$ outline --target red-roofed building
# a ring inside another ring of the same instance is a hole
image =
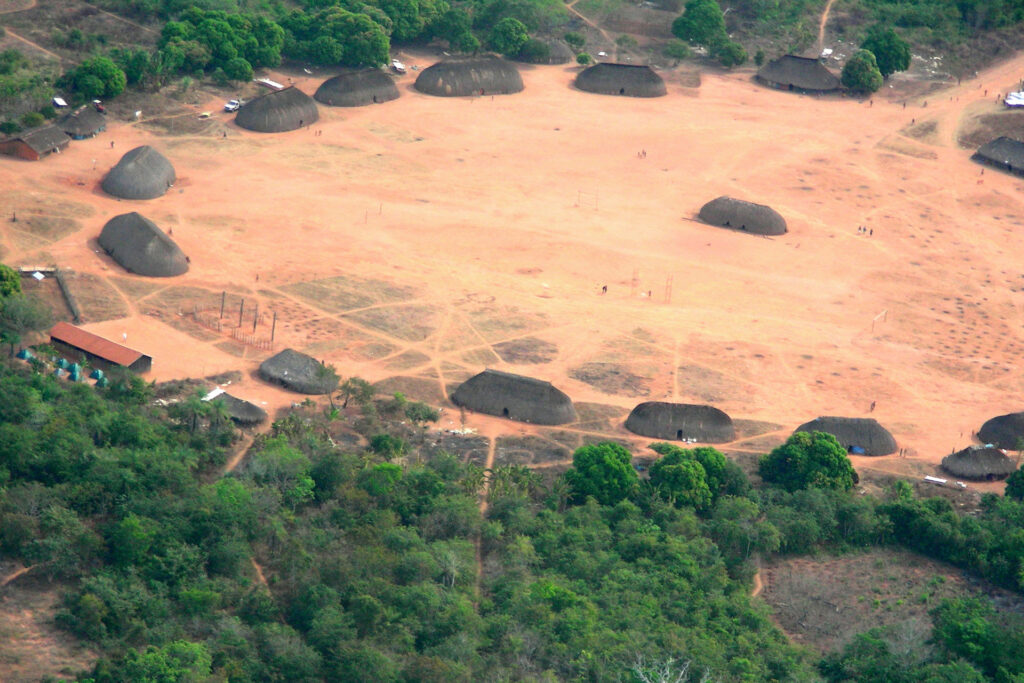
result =
[[[50,343],[61,352],[80,360],[84,357],[92,366],[101,368],[125,367],[139,374],[151,371],[152,357],[64,322],[58,322],[50,332]]]

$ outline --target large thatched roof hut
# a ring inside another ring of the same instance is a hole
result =
[[[666,86],[663,79],[648,66],[611,63],[598,63],[585,69],[576,76],[575,84],[578,89],[592,93],[636,97],[657,97],[667,95]]]
[[[570,398],[548,382],[524,376],[493,370],[486,370],[462,383],[451,396],[452,403],[482,413],[499,416],[522,422],[545,425],[558,425],[576,421],[577,416]]]
[[[837,90],[840,86],[839,78],[825,67],[818,59],[801,57],[793,55],[784,55],[765,64],[758,72],[756,78],[763,83],[775,88],[803,92],[828,92]]]
[[[68,147],[71,139],[59,126],[51,125],[44,125],[0,141],[0,153],[35,161],[54,153],[58,153]]]
[[[98,239],[99,243],[116,262],[127,270],[136,274],[154,277],[170,277],[183,274],[189,269],[188,260],[185,255],[174,241],[150,220],[135,212],[113,217],[105,225]]]
[[[259,374],[266,381],[282,385],[286,388],[299,393],[315,395],[324,394],[334,390],[338,386],[339,378],[335,375],[324,371],[322,363],[310,356],[291,349],[285,349],[262,363],[259,368]]]
[[[262,423],[268,419],[268,414],[264,409],[248,401],[243,400],[226,393],[223,393],[211,400],[221,403],[232,420],[240,425],[248,426]]]
[[[957,478],[985,481],[1003,479],[1017,469],[1017,463],[1007,455],[1004,450],[991,445],[971,446],[965,449],[947,456],[941,461],[941,468]]]
[[[67,114],[59,119],[57,123],[58,127],[75,140],[81,140],[93,137],[106,129],[107,119],[105,115],[99,112],[93,106],[83,105],[74,111]]]
[[[279,91],[269,92],[241,106],[236,115],[235,122],[240,127],[259,132],[284,132],[291,131],[316,122],[319,117],[316,101],[294,86]]]
[[[824,416],[804,424],[797,428],[794,432],[825,432],[833,435],[848,452],[857,453],[862,450],[864,455],[873,456],[882,456],[894,453],[897,449],[897,444],[892,435],[873,418],[855,418]]]
[[[415,81],[415,88],[425,94],[443,97],[457,97],[461,96],[507,94],[517,93],[523,90],[523,82],[518,70],[512,63],[495,56],[479,56],[452,58],[440,61],[422,71]]]
[[[392,77],[379,69],[369,68],[361,70],[345,72],[327,80],[321,84],[314,95],[314,99],[323,104],[331,106],[348,107],[362,106],[390,101],[399,98],[399,92]]]
[[[702,222],[721,227],[725,227],[762,235],[781,235],[787,233],[787,225],[785,219],[771,207],[725,196],[721,196],[705,204],[697,216]]]
[[[551,65],[566,64],[575,60],[575,54],[569,46],[564,41],[556,39],[544,40],[540,40],[547,49],[546,53],[521,53],[514,59],[521,62],[535,64],[546,64]]]
[[[723,411],[708,405],[686,404],[663,402],[646,402],[638,405],[633,409],[625,423],[625,427],[631,432],[648,437],[669,440],[695,439],[700,442],[711,443],[720,443],[735,440],[735,429],[731,418]]]
[[[157,150],[147,145],[135,148],[126,153],[108,173],[102,182],[103,190],[113,196],[125,199],[151,199],[162,196],[173,184],[176,178],[174,169],[170,162]]]
[[[1007,450],[1019,450],[1024,441],[1024,412],[1017,412],[994,417],[984,423],[978,432],[978,438],[985,443],[991,444]]]
[[[1002,136],[987,143],[978,149],[972,156],[972,160],[982,163],[1019,175],[1024,175],[1024,142]]]

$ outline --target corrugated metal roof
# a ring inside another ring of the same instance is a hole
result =
[[[95,356],[116,364],[128,367],[144,355],[144,354],[89,332],[65,322],[58,322],[52,329],[50,333],[51,338],[75,347]]]

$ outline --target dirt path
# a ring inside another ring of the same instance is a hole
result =
[[[0,581],[0,587],[6,586],[18,578],[32,571],[37,565],[32,565],[27,567],[22,567],[9,574]]]
[[[0,9],[0,15],[24,11],[34,8],[37,4],[37,0],[29,0],[29,2],[24,6],[5,9]]]
[[[60,56],[25,38],[19,35],[9,28],[5,28],[6,35],[10,36],[44,53],[62,62],[63,60]]]
[[[88,5],[101,13],[146,32],[151,34],[155,34],[158,32],[125,18],[94,6],[95,5]],[[34,5],[35,0],[33,0]]]
[[[762,569],[759,562],[758,567],[753,579],[753,588],[749,597],[756,597],[760,595],[764,588],[762,577]]]
[[[818,39],[817,43],[818,47],[818,53],[820,54],[824,47],[824,43],[825,31],[831,9],[835,0],[828,0],[822,14],[821,19],[819,24]]]
[[[227,476],[235,470],[247,454],[258,435],[263,434],[268,432],[271,426],[268,421],[261,425],[250,434],[244,438],[237,451],[229,460],[225,465],[220,476]]]
[[[262,567],[256,562],[255,558],[250,558],[251,564],[256,573],[259,583],[269,590],[269,587],[264,574]]]

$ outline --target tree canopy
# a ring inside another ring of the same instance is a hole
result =
[[[844,449],[832,434],[821,432],[796,432],[783,444],[761,458],[759,465],[759,474],[766,481],[778,485],[788,491],[811,488],[850,490],[856,482],[856,474]]]
[[[872,93],[878,90],[882,85],[884,80],[877,64],[875,57],[870,51],[862,49],[854,53],[843,67],[840,79],[843,86],[855,92],[864,93]]]
[[[724,16],[717,0],[688,0],[683,13],[674,21],[671,28],[673,35],[691,43],[709,47],[720,41],[726,36]]]
[[[570,487],[574,500],[581,503],[589,497],[593,497],[601,504],[612,505],[632,495],[637,490],[638,476],[632,464],[632,455],[627,449],[617,443],[604,442],[580,447],[573,455],[573,466],[565,473],[565,478]]]
[[[860,47],[870,52],[875,56],[877,67],[884,80],[897,71],[905,71],[910,67],[911,53],[909,42],[900,37],[893,28],[878,24],[869,29],[866,37]]]

